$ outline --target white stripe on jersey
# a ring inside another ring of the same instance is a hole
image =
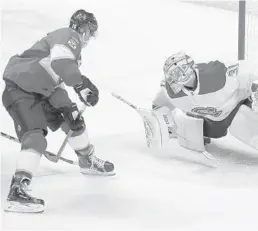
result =
[[[45,69],[52,78],[52,79],[54,82],[55,87],[57,87],[60,85],[61,81],[60,81],[61,79],[55,72],[52,68],[51,66],[51,62],[55,60],[66,59],[76,60],[75,59],[75,57],[73,53],[69,48],[62,44],[56,44],[50,51],[50,55],[46,57],[39,61],[40,65]]]
[[[54,83],[52,83],[56,86],[55,87],[59,85],[61,81],[59,80],[61,79],[54,71],[51,66],[51,60],[50,55],[40,60],[39,63],[48,73],[52,79]]]
[[[69,48],[63,44],[55,44],[53,48],[50,51],[51,62],[52,61],[62,59],[70,59],[75,60],[75,57],[73,53],[70,48]]]

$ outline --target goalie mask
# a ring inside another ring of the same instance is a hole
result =
[[[93,14],[85,11],[86,10],[80,9],[82,10],[77,10],[72,16],[70,20],[70,24],[69,27],[73,29],[79,33],[81,41],[83,46],[86,46],[88,42],[91,37],[95,37],[97,32],[98,26],[97,20]]]
[[[188,83],[196,77],[196,74],[194,68],[194,62],[191,57],[181,52],[178,53],[169,57],[166,61],[163,68],[164,73],[166,81],[174,92],[176,94],[180,92],[187,83]]]

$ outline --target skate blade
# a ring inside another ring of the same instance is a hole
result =
[[[101,172],[91,169],[81,169],[80,172],[81,174],[91,176],[112,176],[116,175],[116,173],[112,171],[113,172]]]
[[[26,213],[40,213],[44,212],[44,206],[40,204],[36,204],[22,203],[14,201],[7,201],[5,205],[4,210],[6,212]]]

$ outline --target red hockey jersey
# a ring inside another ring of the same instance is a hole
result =
[[[5,69],[3,76],[4,80],[10,80],[17,84],[22,89],[27,92],[39,93],[47,97],[49,97],[56,92],[60,92],[59,87],[62,82],[69,86],[73,86],[81,82],[81,75],[77,64],[80,63],[82,46],[78,33],[70,28],[62,28],[49,33],[45,37],[38,41],[30,48],[22,53],[22,54],[11,57]],[[72,73],[70,74],[71,68],[66,65],[68,63],[72,65],[76,74]],[[70,76],[64,75],[59,77],[60,69],[63,73],[68,72]],[[64,101],[70,102],[69,97],[62,93],[62,97],[67,97],[67,99],[61,99]]]

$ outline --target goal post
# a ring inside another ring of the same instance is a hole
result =
[[[238,14],[239,14],[238,21],[238,59],[241,60],[245,59],[248,60],[258,60],[258,1],[256,0],[239,0],[238,5],[239,5]]]
[[[200,1],[194,0],[189,1],[183,1],[185,2],[211,7],[236,12],[237,15],[235,23],[236,23],[236,34],[238,34],[238,38],[236,37],[237,42],[236,51],[238,57],[235,57],[236,59],[241,60],[245,59],[248,60],[258,60],[258,0],[229,0],[225,1],[221,0],[220,1],[212,0],[204,0]]]
[[[243,1],[239,0],[239,5],[238,22],[238,60],[243,60],[245,59],[245,55],[246,39],[246,19],[246,1],[244,0]]]

